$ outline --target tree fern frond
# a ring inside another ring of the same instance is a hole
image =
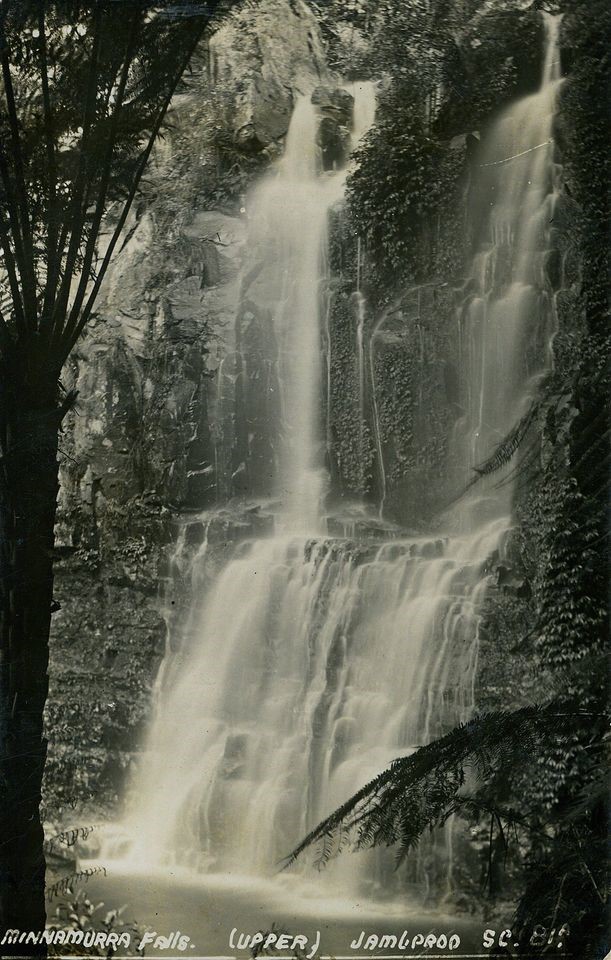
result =
[[[483,478],[497,472],[509,463],[527,436],[539,410],[538,402],[533,402],[530,408],[496,447],[489,458],[473,468],[475,474],[468,482],[461,491],[445,504],[445,509],[449,509],[457,502],[476,484]],[[503,486],[521,472],[533,463],[538,451],[538,445],[535,440],[529,447],[522,461],[514,467],[509,475],[496,484],[495,489]]]
[[[545,706],[528,706],[513,712],[504,711],[482,714],[457,727],[445,736],[420,748],[409,756],[400,758],[363,787],[309,833],[285,859],[284,868],[290,866],[308,847],[326,837],[350,831],[355,849],[399,843],[407,850],[415,846],[425,829],[442,823],[454,810],[459,794],[465,783],[465,769],[471,769],[481,781],[489,778],[500,765],[507,765],[530,753],[543,737],[548,744],[572,727],[581,712],[573,705],[557,701]]]
[[[537,439],[527,447],[522,456],[507,474],[495,483],[494,488],[496,490],[501,489],[509,484],[520,480],[525,474],[531,483],[532,475],[530,468],[539,460],[540,454],[540,446]]]
[[[603,808],[608,798],[608,764],[603,761],[594,766],[590,772],[591,779],[582,788],[577,795],[573,798],[564,814],[564,823],[569,824],[587,816],[598,807]]]
[[[538,403],[533,403],[529,409],[497,446],[490,457],[474,469],[479,477],[487,476],[497,471],[506,465],[510,461],[525,438],[533,422],[538,411]]]

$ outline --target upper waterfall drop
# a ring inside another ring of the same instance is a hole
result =
[[[343,197],[349,156],[373,122],[375,109],[375,84],[357,83],[320,96],[322,107],[313,102],[314,96],[297,98],[286,140],[285,153],[277,165],[255,190],[249,206],[251,263],[257,264],[260,274],[252,288],[272,312],[278,354],[276,359],[280,429],[276,459],[275,493],[281,505],[278,521],[286,530],[320,533],[323,501],[328,481],[325,464],[325,437],[321,422],[322,367],[323,363],[321,320],[326,272],[326,252],[329,210]],[[332,110],[347,109],[347,103],[352,104],[351,128],[346,130],[345,154],[332,169],[325,169],[321,138],[325,95],[329,100],[340,94],[345,100]]]

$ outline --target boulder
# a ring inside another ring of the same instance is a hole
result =
[[[330,170],[340,168],[345,162],[350,150],[350,134],[352,123],[354,100],[351,94],[343,88],[324,84],[316,87],[311,95],[311,101],[316,107],[321,117],[317,140],[321,151],[323,170]]]
[[[217,90],[225,103],[234,145],[242,152],[259,154],[278,142],[287,132],[296,94],[305,94],[326,78],[327,70],[318,24],[313,13],[303,0],[260,0],[254,16],[252,9],[245,7],[235,13],[211,40],[210,51],[213,67],[212,74]]]

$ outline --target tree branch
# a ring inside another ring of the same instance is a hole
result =
[[[168,93],[153,127],[133,180],[132,185],[99,270],[97,278],[86,302],[80,318],[75,328],[69,337],[62,337],[57,344],[56,362],[61,367],[81,334],[89,318],[116,246],[126,221],[154,144],[164,120],[168,108],[182,76],[198,44],[205,29],[205,24],[196,34],[171,83]]]
[[[4,360],[9,359],[14,345],[14,341],[11,335],[9,327],[1,311],[0,312],[0,354]]]
[[[40,68],[48,176],[49,201],[48,208],[47,243],[47,272],[44,297],[40,321],[42,328],[46,323],[50,324],[54,293],[59,274],[61,255],[58,245],[57,198],[57,171],[55,145],[53,137],[53,119],[49,91],[46,31],[44,6],[41,2],[39,12],[40,58]]]
[[[2,247],[4,255],[4,261],[9,283],[15,316],[17,331],[20,334],[25,333],[26,328],[21,295],[13,253],[10,242],[9,228],[5,222],[2,210],[0,208],[0,243]]]
[[[22,277],[23,251],[21,232],[18,215],[14,200],[14,193],[8,165],[0,142],[0,179],[2,183],[6,208],[9,220],[8,225],[2,216],[0,228],[8,244],[11,235],[14,249],[14,258],[10,250],[6,254],[6,246],[3,241],[8,271],[14,270],[14,281],[11,285],[17,318],[25,331],[25,324],[24,307],[21,288],[17,279],[17,269]]]
[[[112,115],[104,164],[98,191],[98,197],[84,255],[80,281],[65,329],[64,336],[70,339],[78,322],[78,316],[90,281],[92,265],[102,220],[105,210],[106,198],[110,181],[113,152],[115,147],[119,118],[123,108],[123,101],[139,25],[139,13],[134,11],[131,21],[125,55],[123,62],[116,99],[116,104]]]
[[[96,96],[98,81],[98,64],[102,35],[102,12],[100,4],[96,4],[95,10],[93,43],[88,78],[85,109],[80,147],[79,161],[76,175],[73,182],[69,213],[62,234],[67,240],[68,229],[70,238],[64,266],[63,277],[57,297],[54,302],[52,323],[49,335],[51,342],[56,335],[61,338],[73,274],[75,269],[84,221],[86,184],[87,151],[96,105]]]
[[[20,235],[22,250],[22,258],[17,257],[23,290],[24,316],[26,327],[34,328],[37,314],[36,290],[32,236],[29,218],[23,159],[21,146],[19,126],[11,75],[7,41],[4,28],[4,17],[0,21],[0,57],[12,144],[15,175],[15,189],[18,210],[17,223],[20,219]]]

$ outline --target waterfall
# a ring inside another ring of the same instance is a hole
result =
[[[279,419],[275,450],[274,532],[268,536],[249,536],[215,554],[206,520],[204,546],[191,558],[192,606],[165,660],[148,747],[133,787],[130,857],[150,865],[181,863],[207,873],[268,875],[308,830],[390,762],[468,718],[473,708],[481,604],[488,585],[486,562],[497,551],[501,556],[511,521],[511,488],[475,495],[430,536],[381,538],[380,524],[355,528],[353,537],[329,536],[323,507],[326,486],[324,413],[324,296],[328,213],[343,194],[346,169],[321,170],[317,113],[309,98],[301,97],[296,104],[282,161],[257,189],[249,205],[250,241],[257,262],[256,295],[270,310],[275,332]],[[463,373],[464,412],[455,430],[455,447],[465,472],[486,457],[520,415],[548,358],[538,341],[552,336],[548,286],[542,271],[553,195],[550,125],[557,79],[556,21],[547,17],[547,51],[541,90],[509,108],[482,143],[480,170],[487,208],[481,215],[472,278],[459,310]],[[392,856],[342,857],[344,874],[356,890],[377,893],[391,888]],[[359,83],[349,89],[354,98],[353,147],[373,119],[374,87]],[[420,866],[427,884],[452,873],[452,845],[439,852],[439,866]],[[531,322],[535,304],[544,329]],[[358,361],[364,372],[361,329]]]
[[[366,316],[366,307],[365,298],[358,288],[355,294],[356,318],[356,347],[357,367],[359,414],[360,455],[363,456],[363,436],[365,421],[365,365],[364,342],[364,331]]]
[[[317,531],[325,487],[323,448],[319,421],[322,366],[320,343],[321,262],[325,255],[326,226],[329,208],[342,196],[344,174],[340,173],[323,176],[319,172],[316,142],[318,116],[311,102],[303,96],[296,104],[279,173],[261,186],[253,200],[251,217],[254,227],[249,238],[265,264],[265,299],[274,311],[274,323],[279,350],[278,364],[281,399],[281,432],[276,493],[282,505],[282,521],[288,527],[310,532]]]
[[[550,346],[554,331],[553,294],[544,274],[557,191],[557,169],[552,159],[552,122],[560,75],[557,41],[559,19],[544,13],[546,48],[540,90],[508,108],[489,131],[479,153],[479,174],[477,184],[480,223],[479,246],[473,260],[468,294],[459,308],[460,342],[466,346],[466,365],[470,373],[464,384],[463,399],[464,415],[457,426],[458,460],[469,471],[484,460],[525,412],[534,395],[538,377],[550,362]],[[513,487],[509,483],[501,494],[495,491],[492,507],[496,514],[509,512]]]
[[[328,487],[325,460],[326,437],[322,421],[323,363],[322,326],[328,218],[330,209],[343,197],[347,168],[322,170],[319,142],[320,115],[309,97],[301,96],[297,100],[289,128],[284,154],[276,170],[259,185],[248,205],[250,222],[249,239],[250,256],[247,277],[255,270],[259,273],[249,287],[248,298],[270,311],[277,354],[276,364],[279,399],[279,435],[275,440],[275,475],[273,492],[282,506],[277,521],[287,530],[320,533],[323,501]],[[374,84],[365,83],[348,85],[342,92],[355,102],[350,144],[354,148],[372,123],[375,106]]]

